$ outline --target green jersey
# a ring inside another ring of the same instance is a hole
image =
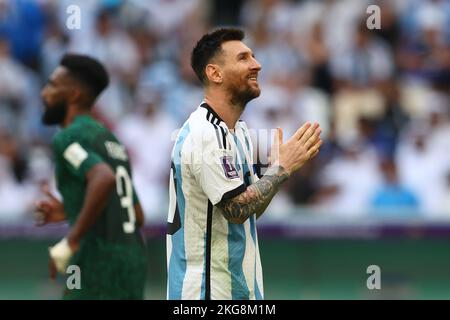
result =
[[[70,225],[74,224],[83,205],[86,192],[86,174],[95,164],[106,163],[111,167],[116,177],[116,187],[111,194],[106,207],[95,223],[81,240],[79,249],[69,263],[79,266],[81,271],[81,290],[67,290],[64,295],[64,299],[142,299],[145,285],[146,271],[146,254],[143,239],[137,227],[134,206],[138,201],[132,182],[129,160],[125,149],[110,131],[89,116],[83,115],[75,118],[73,123],[59,132],[55,137],[53,143],[56,167],[56,180],[58,188],[63,198],[64,209]]]
[[[95,224],[88,233],[86,237],[97,237],[111,243],[128,243],[136,242],[138,238],[134,206],[138,201],[136,193],[132,184],[129,160],[125,149],[111,132],[88,115],[82,115],[76,117],[72,124],[62,130],[54,136],[53,146],[55,154],[56,172],[56,178],[57,186],[63,198],[65,212],[70,225],[74,224],[83,205],[86,191],[86,173],[95,165],[99,163],[107,163],[112,169],[116,176],[116,189],[112,193],[106,207]]]

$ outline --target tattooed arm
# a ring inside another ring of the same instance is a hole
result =
[[[263,213],[276,193],[278,192],[280,185],[288,179],[289,175],[283,167],[279,166],[272,166],[260,180],[250,186],[243,192],[234,198],[222,200],[217,206],[223,210],[223,214],[228,221],[232,223],[244,223],[252,214],[256,214],[257,218]]]
[[[242,193],[230,199],[223,200],[216,205],[223,209],[223,214],[228,221],[232,223],[244,223],[253,213],[258,218],[265,210],[274,196],[278,191],[281,184],[286,181],[291,174],[299,169],[308,160],[316,156],[322,143],[320,137],[321,129],[317,123],[312,126],[309,122],[299,128],[296,132],[286,143],[283,143],[282,135],[282,131],[279,127],[275,135],[274,144],[271,153],[271,158],[273,158],[273,164],[265,175],[257,182],[251,185]]]

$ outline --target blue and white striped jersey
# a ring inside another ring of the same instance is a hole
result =
[[[210,106],[203,102],[190,116],[178,134],[172,153],[172,165],[170,175],[170,202],[168,216],[167,247],[167,262],[168,274],[167,299],[263,299],[263,281],[256,226],[256,215],[252,215],[244,224],[233,224],[228,222],[216,205],[223,199],[234,197],[244,191],[246,187],[258,181],[253,164],[253,150],[249,132],[244,122],[238,120],[233,134]]]

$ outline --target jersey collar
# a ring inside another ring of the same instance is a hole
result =
[[[74,117],[74,121],[73,121],[74,123],[77,122],[89,120],[93,120],[92,116],[88,114],[81,114],[79,115],[78,115]]]
[[[223,119],[205,102],[201,102],[203,103],[199,106],[206,109],[207,111],[207,120],[212,123],[218,125],[222,122],[223,123],[224,123]]]
[[[201,107],[206,109],[207,110],[206,117],[208,121],[215,125],[218,125],[223,127],[228,130],[228,128],[226,124],[220,116],[214,111],[210,105],[209,105],[204,101],[203,101],[200,106]],[[240,128],[242,120],[238,120],[236,123],[235,128],[239,126]]]

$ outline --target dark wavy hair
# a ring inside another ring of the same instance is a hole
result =
[[[222,50],[221,46],[224,42],[236,40],[241,41],[244,39],[245,35],[243,31],[239,29],[233,28],[222,28],[214,31],[210,33],[204,35],[197,43],[193,49],[191,56],[191,66],[194,71],[199,79],[203,84],[207,84],[207,79],[205,69],[208,63]]]

